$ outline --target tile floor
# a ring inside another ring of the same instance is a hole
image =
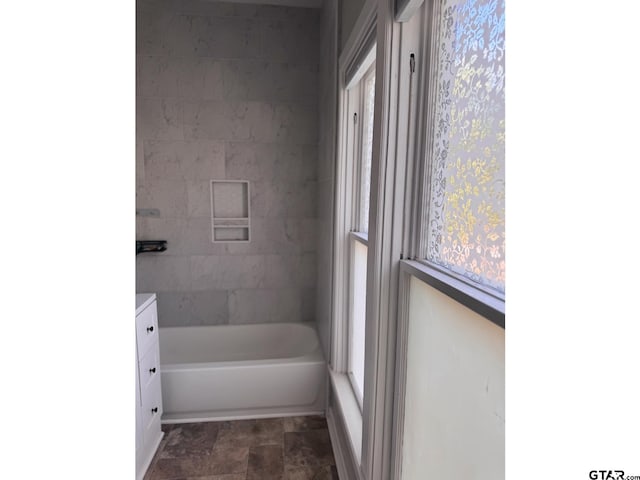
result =
[[[339,480],[325,418],[316,416],[268,419],[211,422],[167,425],[162,426],[165,435],[143,480]]]

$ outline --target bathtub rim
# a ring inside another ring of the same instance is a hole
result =
[[[250,367],[293,363],[306,364],[315,364],[319,362],[326,363],[320,342],[316,322],[270,322],[268,323],[238,324],[183,326],[159,327],[159,336],[161,336],[163,330],[190,329],[206,329],[230,327],[274,326],[291,325],[297,325],[312,329],[315,335],[316,343],[315,349],[303,355],[262,359],[235,360],[202,362],[166,363],[162,363],[162,351],[160,351],[160,367],[161,371],[177,371],[200,370],[210,368],[246,368]]]

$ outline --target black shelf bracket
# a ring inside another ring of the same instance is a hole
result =
[[[136,241],[136,255],[143,253],[153,253],[162,252],[167,250],[167,240],[142,240],[140,241]]]

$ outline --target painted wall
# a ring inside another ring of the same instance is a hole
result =
[[[136,257],[136,287],[138,292],[157,292],[160,326],[289,321],[311,321],[315,319],[317,270],[318,122],[319,9],[309,9],[193,1],[137,0],[136,208],[159,209],[159,217],[136,217],[137,239],[167,239],[169,250],[160,254],[143,254]],[[211,240],[209,179],[249,180],[251,193],[251,244],[213,244]]]
[[[410,285],[410,313],[408,339],[407,373],[402,470],[404,479],[431,478],[455,478],[496,480],[504,477],[505,441],[505,331],[414,277]]]

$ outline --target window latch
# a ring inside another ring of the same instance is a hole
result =
[[[415,73],[415,56],[412,52],[410,55],[410,70],[411,74]]]

